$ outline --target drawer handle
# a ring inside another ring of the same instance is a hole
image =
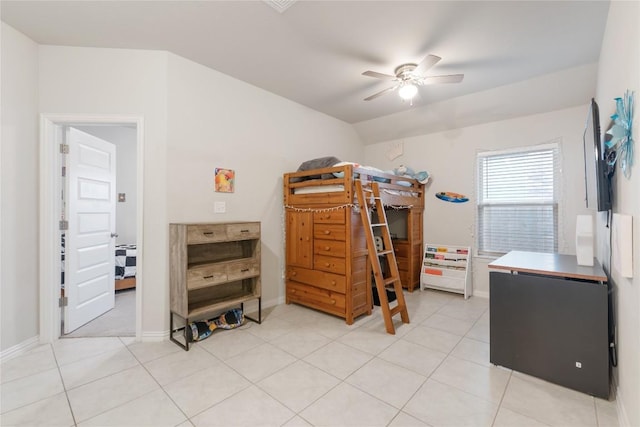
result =
[[[296,290],[295,289],[291,289],[291,293],[296,293]]]
[[[247,272],[250,270],[247,268],[245,269],[241,269],[241,272]]]
[[[330,247],[329,246],[325,246],[325,251],[330,251]]]
[[[325,267],[330,267],[330,263],[326,262],[325,265]]]
[[[328,235],[332,232],[330,230],[326,230],[324,231],[325,235]]]
[[[336,281],[334,280],[332,280],[331,283],[334,287],[336,285]]]
[[[336,300],[332,299],[331,302],[332,305],[335,305],[336,304]]]
[[[250,231],[247,229],[243,229],[242,228],[241,233],[247,233]]]
[[[214,233],[210,231],[207,232],[203,232],[204,235],[211,235]]]
[[[214,277],[213,275],[209,275],[207,276],[203,276],[203,279],[210,279]]]

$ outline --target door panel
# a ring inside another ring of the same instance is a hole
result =
[[[73,128],[67,128],[66,141],[69,146],[67,162],[68,177],[66,196],[68,208],[68,218],[69,227],[66,234],[66,263],[65,292],[68,298],[68,304],[65,311],[64,332],[69,333],[114,307],[115,301],[114,280],[115,258],[115,239],[111,236],[115,231],[115,206],[116,200],[115,177],[115,145]]]

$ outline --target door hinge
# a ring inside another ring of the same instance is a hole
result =
[[[60,297],[59,300],[59,307],[66,307],[68,304],[68,297]]]
[[[60,153],[63,154],[69,154],[69,145],[60,143]]]
[[[69,224],[67,220],[60,220],[59,223],[59,230],[68,230]]]
[[[66,177],[66,168],[64,165],[62,168],[62,175],[60,176],[65,177]]]

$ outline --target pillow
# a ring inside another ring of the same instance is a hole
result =
[[[317,158],[303,162],[299,167],[297,171],[305,171],[322,168],[331,167],[335,165],[341,161],[335,157],[331,156],[327,156],[325,157]],[[290,182],[294,183],[303,181],[307,179],[328,179],[333,178],[333,174],[323,174],[319,175],[314,175],[306,177],[296,177],[290,178]]]
[[[426,171],[421,171],[417,173],[415,178],[422,184],[426,184],[429,181],[430,177],[429,173]]]
[[[371,175],[370,177],[369,175],[369,179],[374,181],[386,183],[390,182],[390,179]],[[360,166],[361,169],[383,173],[386,172],[378,168],[370,166]]]
[[[339,162],[332,166],[338,166],[351,165],[354,167],[359,167],[361,166],[357,163],[351,162]],[[338,178],[343,178],[344,174],[344,172],[336,172],[332,174]]]

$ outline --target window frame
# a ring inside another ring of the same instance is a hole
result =
[[[520,249],[510,249],[506,252],[489,248],[485,249],[481,245],[481,240],[484,234],[481,230],[480,222],[482,217],[481,210],[487,207],[512,206],[551,206],[553,210],[552,218],[553,226],[553,248],[552,252],[557,252],[561,244],[562,180],[561,182],[562,160],[561,139],[541,144],[524,146],[501,150],[492,150],[478,151],[476,155],[476,167],[475,174],[476,182],[475,189],[476,193],[475,220],[475,256],[493,257],[502,256],[510,250],[525,250],[542,252],[542,248]],[[553,189],[553,199],[537,202],[527,201],[517,202],[486,202],[484,195],[484,180],[481,174],[482,167],[481,163],[484,158],[505,156],[522,154],[523,156],[532,152],[542,152],[548,150],[552,151]]]

